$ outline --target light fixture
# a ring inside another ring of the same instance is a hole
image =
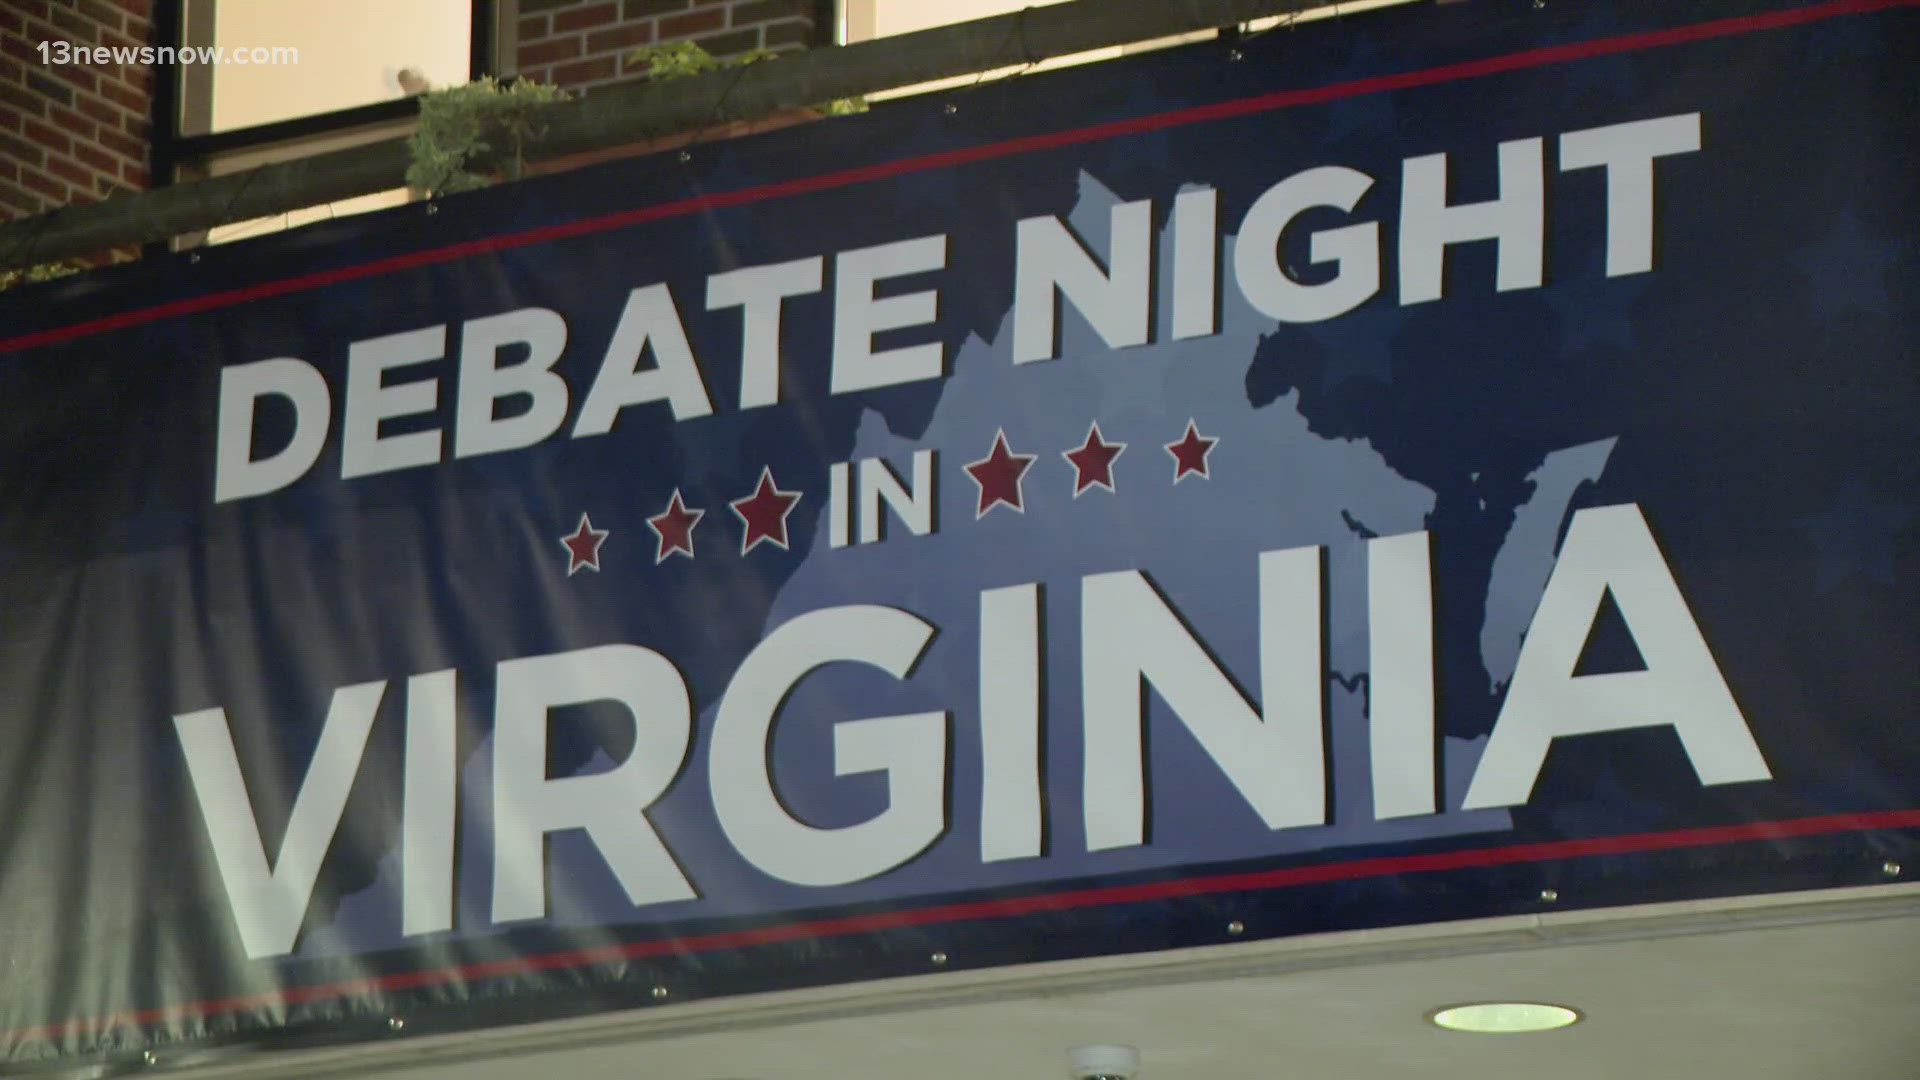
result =
[[[1428,1019],[1437,1026],[1453,1031],[1502,1034],[1537,1032],[1566,1027],[1584,1018],[1577,1010],[1561,1005],[1533,1002],[1478,1002],[1443,1007],[1428,1014]]]

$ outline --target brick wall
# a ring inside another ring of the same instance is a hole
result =
[[[777,52],[806,47],[815,41],[815,0],[519,0],[515,29],[514,69],[523,77],[568,88],[587,87],[635,77],[641,69],[625,59],[638,46],[693,39],[718,57],[762,48]]]
[[[126,47],[148,45],[152,30],[150,0],[0,0],[0,221],[12,220],[66,204],[95,201],[116,191],[147,188],[152,84],[152,69],[140,64],[55,64],[43,62],[38,46],[42,41]]]

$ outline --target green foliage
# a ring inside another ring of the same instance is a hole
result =
[[[420,97],[420,122],[409,143],[411,162],[405,179],[410,187],[434,196],[480,188],[502,178],[517,179],[524,170],[527,149],[544,133],[537,121],[539,108],[570,97],[565,91],[547,85],[521,81],[504,84],[490,77],[464,85],[427,93]],[[763,49],[717,58],[696,42],[681,41],[639,48],[628,55],[630,65],[644,65],[646,79],[661,81],[687,77],[777,59],[778,55]],[[830,117],[863,112],[869,107],[863,97],[835,100],[815,107]]]
[[[630,65],[645,65],[645,77],[651,81],[662,81],[740,67],[755,63],[779,59],[779,54],[761,48],[725,57],[715,57],[697,42],[679,41],[674,43],[646,46],[632,51],[626,56]],[[815,108],[831,117],[868,111],[868,104],[863,96],[831,101]]]
[[[5,291],[24,284],[51,280],[71,275],[86,269],[85,264],[71,261],[57,261],[20,268],[0,269],[0,291]]]
[[[500,177],[517,178],[524,169],[526,150],[545,130],[535,122],[539,108],[567,98],[565,90],[521,80],[506,85],[490,77],[464,85],[421,95],[419,125],[409,141],[411,161],[406,178],[409,187],[435,195],[482,188]]]
[[[644,64],[646,79],[657,81],[690,76],[739,67],[776,57],[773,53],[760,49],[725,57],[715,57],[695,41],[680,41],[671,43],[646,46],[633,51],[626,56],[630,65]]]

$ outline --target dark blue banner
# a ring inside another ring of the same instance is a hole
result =
[[[411,1032],[955,968],[1475,917],[1886,881],[1920,836],[1920,454],[1919,10],[1900,0],[1785,6],[1511,3],[1480,2],[1337,19],[876,108],[868,114],[530,181],[13,293],[0,303],[0,915],[11,929],[0,1025],[13,1060],[133,1053],[156,1043],[369,1038],[399,1017]]]

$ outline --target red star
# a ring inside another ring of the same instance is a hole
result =
[[[568,577],[583,568],[599,571],[599,550],[603,542],[610,534],[610,530],[594,529],[587,514],[583,513],[574,534],[561,537],[559,541],[569,553]]]
[[[741,550],[743,556],[764,540],[784,549],[789,547],[785,520],[788,514],[801,497],[801,493],[779,490],[774,482],[769,468],[764,466],[757,487],[752,495],[731,501],[730,506],[746,527]]]
[[[660,513],[647,519],[647,523],[657,536],[656,566],[674,553],[681,553],[690,558],[695,555],[691,533],[706,512],[702,509],[690,509],[685,506],[680,492],[677,487],[673,492],[668,507]]]
[[[963,466],[979,488],[976,521],[996,505],[1005,504],[1017,512],[1024,513],[1021,484],[1025,473],[1035,460],[1035,455],[1013,454],[1008,447],[1002,430],[997,432],[990,455]]]
[[[1165,445],[1165,450],[1174,457],[1176,464],[1175,484],[1191,473],[1210,480],[1207,461],[1208,454],[1219,440],[1215,438],[1205,438],[1199,435],[1194,421],[1190,419],[1182,439]]]
[[[1090,487],[1097,485],[1111,492],[1115,490],[1112,469],[1113,462],[1126,449],[1126,443],[1106,443],[1096,421],[1091,424],[1086,440],[1080,448],[1063,452],[1063,456],[1073,465],[1076,471],[1075,498]]]

